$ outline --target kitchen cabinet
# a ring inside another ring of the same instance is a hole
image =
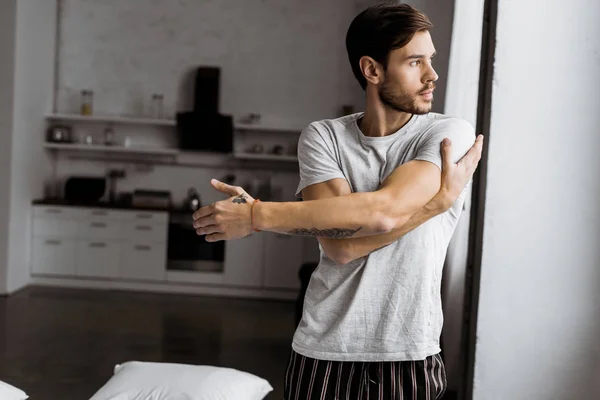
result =
[[[33,274],[40,274],[64,276],[76,275],[75,248],[78,228],[77,215],[73,210],[56,207],[49,207],[43,206],[34,208],[32,248],[31,266]]]
[[[74,276],[76,272],[75,267],[75,240],[71,239],[50,236],[42,237],[33,236],[32,245],[32,273],[42,275]]]
[[[264,232],[264,278],[263,282],[265,287],[291,289],[300,289],[300,283],[298,274],[302,261],[302,253],[304,242],[303,237],[280,234],[268,232]]]
[[[263,247],[263,235],[260,233],[253,233],[246,237],[238,240],[227,241],[225,246],[224,269],[223,283],[227,285],[235,285],[251,287],[260,287],[262,283],[263,257],[264,252]]]
[[[108,288],[125,284],[143,288],[157,288],[149,284],[161,283],[164,291],[169,285],[206,288],[211,293],[220,293],[221,288],[224,293],[239,293],[243,296],[256,293],[268,298],[272,292],[277,296],[292,295],[300,286],[298,272],[304,259],[307,238],[266,232],[254,233],[243,239],[226,241],[222,272],[190,271],[167,271],[169,213],[165,211],[155,211],[95,208],[89,207],[33,205],[31,272],[32,276],[43,278],[45,283],[52,283],[51,278],[71,278],[74,285],[97,284]]]
[[[124,243],[121,248],[121,261],[120,277],[124,279],[133,279],[143,281],[162,281],[166,279],[166,246],[160,242],[147,242],[130,240]]]
[[[155,212],[132,210],[116,210],[80,207],[35,205],[33,209],[33,238],[31,271],[33,275],[52,275],[76,277],[149,281],[165,281],[165,275],[168,217],[167,212]]]
[[[76,275],[82,277],[111,278],[117,278],[119,275],[120,253],[120,242],[113,240],[83,239],[77,241],[76,250]]]

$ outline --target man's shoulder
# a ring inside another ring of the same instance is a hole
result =
[[[357,113],[335,118],[323,119],[314,121],[309,124],[305,129],[305,131],[310,130],[316,131],[322,133],[327,132],[334,135],[351,129],[353,125],[360,116],[363,113]]]
[[[450,130],[455,131],[469,133],[475,130],[473,127],[467,120],[457,117],[444,114],[436,113],[428,113],[426,117],[428,124],[432,129],[437,130],[442,130],[446,131]]]

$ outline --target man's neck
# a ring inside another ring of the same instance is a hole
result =
[[[359,123],[359,128],[365,136],[376,137],[381,137],[390,135],[396,132],[409,122],[413,114],[397,111],[383,105],[381,102],[367,101],[367,106],[364,114]]]

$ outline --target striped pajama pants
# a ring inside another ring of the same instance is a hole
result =
[[[346,362],[317,360],[303,356],[292,350],[285,375],[284,400],[291,400],[413,400],[430,400],[441,399],[447,387],[445,368],[441,356],[437,354],[418,361],[372,362]]]

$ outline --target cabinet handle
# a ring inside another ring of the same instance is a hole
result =
[[[60,240],[47,240],[46,239],[45,244],[50,245],[59,245],[63,242]]]
[[[151,226],[147,226],[139,225],[135,227],[136,230],[141,231],[148,231],[152,230],[152,228]]]
[[[147,251],[151,250],[151,247],[146,245],[136,245],[135,248],[135,250],[142,251]]]
[[[107,226],[106,223],[94,222],[93,221],[90,225],[93,227],[98,228],[105,228]]]
[[[91,247],[98,248],[102,248],[106,247],[106,243],[100,242],[93,242],[88,245]]]
[[[57,214],[62,213],[62,210],[60,209],[46,209],[45,213]]]
[[[108,214],[107,211],[92,211],[92,213],[90,214],[100,216],[104,216]]]
[[[150,214],[138,214],[137,213],[136,218],[143,219],[152,219],[153,216]]]

